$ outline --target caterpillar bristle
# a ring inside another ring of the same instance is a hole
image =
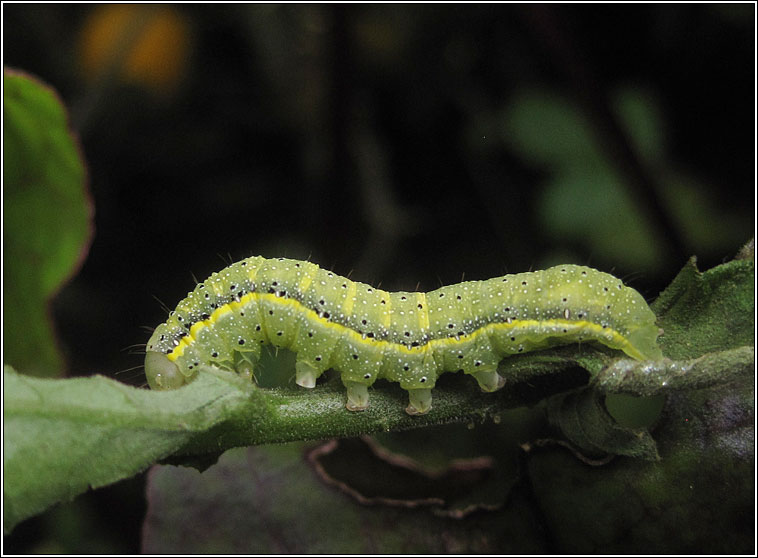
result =
[[[162,309],[168,314],[171,312],[171,309],[160,299],[155,295],[151,295],[159,304]]]
[[[132,349],[139,348],[146,349],[147,345],[146,343],[137,343],[122,348],[120,352],[128,351]]]
[[[642,277],[644,276],[644,272],[640,271],[634,271],[636,272],[631,272],[622,277],[623,282],[626,284],[632,284]]]
[[[226,256],[220,253],[216,253],[217,257],[227,266],[231,265],[234,261],[231,255],[232,254],[227,253]]]
[[[113,374],[115,378],[124,383],[145,387],[147,385],[145,378],[144,365],[137,366],[118,371]],[[139,379],[139,382],[135,381]]]
[[[131,372],[135,370],[142,370],[144,369],[144,365],[136,365],[138,366],[131,367],[126,369],[120,370],[116,372],[116,375],[125,374],[123,373]]]

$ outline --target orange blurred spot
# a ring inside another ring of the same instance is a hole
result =
[[[184,76],[189,48],[189,25],[185,17],[170,6],[109,4],[96,7],[86,20],[81,31],[79,41],[79,58],[85,76],[91,81],[118,79],[142,85],[153,91],[163,94],[171,94]]]

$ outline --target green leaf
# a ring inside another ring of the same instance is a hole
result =
[[[42,376],[59,375],[64,368],[48,315],[48,301],[80,265],[84,258],[92,232],[92,208],[85,185],[85,170],[78,146],[68,127],[66,110],[53,90],[30,76],[6,69],[4,73],[4,132],[3,136],[4,166],[3,212],[4,226],[3,262],[4,266],[3,304],[5,361],[25,373]]]
[[[664,333],[659,339],[665,355],[673,359],[690,359],[702,356],[710,352],[754,345],[754,262],[750,260],[733,260],[703,273],[697,269],[696,260],[692,257],[669,286],[652,305]]]
[[[635,554],[642,550],[665,554],[749,554],[754,551],[755,462],[753,373],[736,380],[734,375],[727,375],[721,384],[702,389],[673,389],[669,394],[654,434],[661,459],[654,462],[618,457],[604,467],[591,467],[560,448],[542,449],[531,454],[528,463],[530,484],[544,514],[544,528],[557,549],[566,554]]]
[[[320,386],[315,390],[261,389],[231,373],[208,367],[197,379],[181,389],[161,392],[135,388],[101,376],[60,380],[34,378],[20,375],[8,366],[4,370],[4,527],[7,531],[20,521],[43,510],[56,502],[70,499],[91,487],[99,487],[136,474],[158,461],[174,456],[194,456],[220,452],[232,447],[289,441],[354,436],[367,433],[414,428],[432,424],[477,420],[502,408],[502,399],[481,393],[468,378],[456,378],[435,389],[434,409],[426,416],[412,417],[404,412],[407,395],[395,385],[373,391],[369,410],[353,414],[345,410],[344,388],[334,383]]]
[[[100,376],[62,380],[41,379],[20,375],[6,365],[3,377],[4,437],[4,528],[7,532],[18,522],[41,511],[56,502],[68,500],[92,487],[96,488],[134,475],[156,461],[178,450],[198,431],[204,430],[222,417],[225,408],[232,408],[245,397],[241,391],[232,389],[213,374],[208,374],[177,397],[173,394],[137,389]]]

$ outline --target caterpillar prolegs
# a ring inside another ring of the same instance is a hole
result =
[[[497,372],[498,363],[505,357],[562,344],[591,341],[619,350],[638,360],[661,360],[655,316],[641,295],[613,276],[584,266],[562,265],[543,270],[445,286],[431,292],[388,292],[346,279],[306,261],[253,257],[234,263],[197,285],[152,335],[148,343],[145,369],[149,385],[154,389],[173,389],[192,380],[201,364],[210,364],[251,377],[265,343],[296,351],[296,383],[305,388],[315,388],[316,379],[329,368],[338,371],[347,390],[347,410],[362,411],[369,406],[368,388],[380,377],[400,384],[409,394],[408,414],[424,414],[432,408],[432,389],[441,373],[460,371],[473,376],[483,390],[490,392],[501,388],[505,381]]]

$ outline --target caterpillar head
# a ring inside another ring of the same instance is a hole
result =
[[[148,383],[151,389],[160,390],[175,389],[180,387],[186,382],[186,378],[180,371],[177,365],[173,362],[163,353],[154,351],[147,351],[145,362],[145,371]]]

